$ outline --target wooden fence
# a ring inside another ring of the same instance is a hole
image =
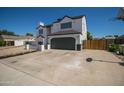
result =
[[[108,40],[110,39],[104,40],[106,39],[102,39],[98,40],[85,40],[83,43],[83,48],[86,49],[94,49],[103,50],[107,50],[109,44],[115,43],[116,44],[124,44],[124,39],[119,39],[111,40],[113,39]]]

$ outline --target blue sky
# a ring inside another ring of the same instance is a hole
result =
[[[124,22],[119,21],[115,20],[113,20],[115,16],[116,17],[119,10],[119,8],[85,8],[81,7],[75,8],[77,7],[71,8],[73,7],[67,8],[55,8],[57,7],[50,8],[52,7],[47,8],[43,7],[38,8],[30,8],[32,7],[26,8],[11,8],[7,7],[9,8],[0,8],[0,29],[7,29],[16,33],[17,34],[21,35],[25,35],[26,32],[30,32],[34,34],[35,34],[36,30],[36,28],[37,24],[41,21],[45,23],[46,24],[50,24],[57,19],[62,17],[65,15],[71,16],[86,15],[87,19],[87,25],[88,31],[92,33],[94,37],[102,37],[106,35],[119,35],[124,34]]]

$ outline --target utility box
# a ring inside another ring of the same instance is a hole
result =
[[[124,44],[120,44],[122,45],[119,45],[119,49],[120,53],[124,54]]]
[[[77,44],[77,51],[81,51],[81,47],[82,49],[81,45],[82,44]]]

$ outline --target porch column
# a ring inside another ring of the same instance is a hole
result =
[[[44,45],[39,45],[40,47],[40,51],[44,51]]]
[[[77,45],[75,41],[75,50],[77,50]],[[75,40],[76,41],[76,40]]]
[[[48,50],[51,49],[51,46],[48,42],[47,47]]]
[[[51,39],[53,38],[49,37],[48,40],[47,49],[51,49]]]

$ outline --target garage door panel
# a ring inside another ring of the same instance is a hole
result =
[[[53,38],[51,41],[51,48],[54,49],[62,49],[75,50],[75,39],[70,37],[65,37],[67,38]]]

